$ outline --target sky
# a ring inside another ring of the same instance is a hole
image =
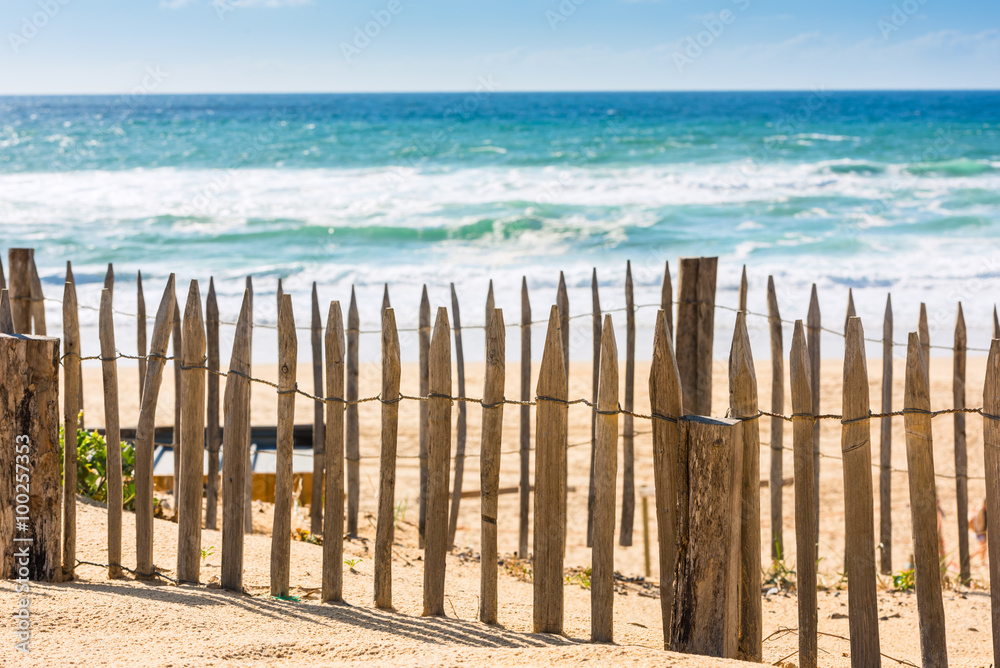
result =
[[[466,91],[486,86],[499,91],[565,90],[1000,89],[1000,3],[995,0],[847,0],[826,3],[812,0],[1,0],[0,5],[0,94],[172,93]]]

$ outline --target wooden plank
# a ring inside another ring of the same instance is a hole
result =
[[[326,395],[328,399],[326,406],[325,447],[326,463],[322,581],[322,602],[338,602],[342,600],[343,566],[344,502],[344,419],[346,406],[344,402],[345,354],[345,343],[343,317],[339,301],[333,301],[329,307],[325,338],[326,368]]]
[[[564,365],[559,306],[553,306],[550,311],[549,321],[537,385],[535,468],[533,576],[533,632],[561,634],[563,630],[563,570],[566,536],[566,493],[567,381]]]
[[[199,285],[194,279],[190,284],[183,322],[183,398],[182,411],[184,416],[180,438],[181,465],[176,473],[180,479],[181,494],[178,500],[178,527],[177,578],[182,581],[197,583],[200,579],[201,549],[203,460],[205,447],[205,386],[206,340]]]
[[[816,284],[812,285],[806,323],[807,331],[807,347],[809,356],[812,406],[812,415],[820,415],[820,384],[821,362],[820,352],[821,340],[821,315]],[[814,524],[816,528],[815,541],[818,545],[820,472],[820,421],[816,419],[813,423],[813,475],[814,507],[816,514],[816,520]]]
[[[137,274],[137,348],[139,375],[139,391],[140,403],[143,394],[147,364],[146,356],[147,346],[147,333],[146,310],[142,281],[142,275],[140,270]]]
[[[669,261],[665,262],[664,274],[661,286],[661,294],[660,309],[664,311],[665,315],[665,323],[672,339],[674,330],[673,309],[673,295]]]
[[[960,570],[959,581],[964,584],[969,584],[971,573],[968,522],[968,469],[966,431],[966,415],[962,413],[954,413],[954,453],[956,484],[956,518],[958,526],[958,546]],[[965,389],[966,377],[967,333],[961,301],[957,307],[956,325],[954,337],[953,366],[953,405],[955,409],[964,409],[966,405]]]
[[[41,283],[34,257],[34,249],[30,254],[29,271],[30,287],[31,307],[33,331],[36,336],[46,336],[47,332],[44,303],[44,297]],[[82,395],[82,379],[81,381],[81,397]]]
[[[380,461],[379,494],[374,563],[375,576],[374,585],[374,600],[377,608],[392,609],[392,546],[394,539],[395,488],[400,376],[400,348],[393,308],[387,306],[383,311],[382,324],[381,446]]]
[[[762,661],[762,633],[761,576],[759,460],[760,447],[758,414],[759,410],[757,384],[749,337],[746,325],[746,311],[736,313],[736,322],[729,362],[730,416],[741,421],[742,464],[741,503],[739,603],[739,657],[756,663]]]
[[[8,252],[10,277],[9,286],[9,294],[15,331],[20,334],[30,334],[32,314],[31,305],[31,290],[30,273],[31,249],[10,248]]]
[[[659,552],[658,556],[660,600],[665,649],[669,649],[674,602],[674,581],[678,555],[678,491],[681,487],[680,478],[687,479],[686,449],[682,467],[681,450],[681,433],[677,420],[683,416],[683,398],[680,379],[676,364],[666,310],[660,309],[657,314],[649,381],[649,392],[652,415],[652,434],[656,516]]]
[[[747,311],[747,300],[748,286],[746,268],[745,263],[742,268],[742,271],[739,289],[739,297],[738,302],[740,311]]]
[[[868,375],[861,319],[856,317],[850,320],[847,328],[843,380],[843,408],[842,445],[845,510],[846,553],[845,563],[848,582],[849,622],[852,666],[880,666],[875,566],[871,463],[870,411]]]
[[[986,484],[987,517],[1000,517],[1000,418],[1000,337],[995,337],[991,342],[984,385],[983,400],[984,465]],[[1000,587],[990,587],[993,660],[994,665],[1000,664]],[[987,537],[990,582],[1000,582],[1000,531],[988,531]]]
[[[886,417],[880,420],[880,555],[880,572],[884,575],[890,575],[892,571],[892,530],[891,507],[891,454],[892,418]],[[886,413],[892,412],[893,340],[893,327],[891,297],[891,293],[887,298],[883,327],[882,376],[882,397],[881,412]]]
[[[66,282],[63,299],[64,391],[64,415],[63,492],[63,567],[62,580],[67,581],[74,579],[76,555],[77,431],[80,425],[80,413],[82,409],[80,392],[81,364],[80,358],[81,350],[76,290],[73,282]]]
[[[347,496],[348,507],[347,516],[347,533],[351,536],[356,536],[358,529],[358,513],[360,482],[360,462],[358,410],[356,402],[358,398],[359,384],[359,333],[360,323],[354,287],[352,284],[351,297],[348,311],[347,324],[346,398],[348,403],[345,416],[346,442]]]
[[[632,546],[635,504],[634,421],[633,416],[626,414],[623,418],[623,476],[622,509],[619,537],[619,545]],[[634,408],[635,365],[635,339],[636,333],[634,288],[630,261],[627,261],[625,288],[626,318],[626,360],[624,398],[624,410],[632,412]]]
[[[250,427],[250,382],[248,377],[250,368],[252,315],[251,294],[249,287],[245,291],[235,332],[232,355],[225,389],[223,445],[224,451],[222,489],[223,510],[221,568],[221,587],[242,594],[243,580],[245,488],[247,460],[246,444]]]
[[[219,453],[221,442],[220,418],[219,413],[220,404],[219,385],[220,354],[219,333],[219,310],[214,285],[214,279],[210,278],[209,289],[206,301],[207,377],[207,385],[206,438],[208,454],[208,466],[206,490],[206,529],[217,529],[217,511],[219,500]]]
[[[173,439],[172,448],[174,475],[172,479],[174,499],[175,503],[174,518],[176,519],[179,507],[180,489],[182,478],[177,473],[181,471],[181,419],[183,403],[183,375],[181,370],[183,357],[183,323],[179,308],[179,304],[175,296],[175,301],[172,339],[174,380],[174,419],[172,435]]]
[[[796,320],[794,329],[789,362],[792,411],[793,448],[796,540],[798,625],[798,656],[800,668],[817,668],[817,628],[818,618],[817,595],[817,567],[816,520],[813,471],[813,404],[811,394],[810,364],[805,332],[801,320]]]
[[[616,498],[619,390],[618,355],[611,315],[606,315],[603,324],[599,397],[594,413],[598,416],[598,439],[595,457],[596,479],[591,585],[591,642],[613,642],[614,614],[614,539]]]
[[[115,339],[113,317],[112,292],[106,287],[102,292],[99,314],[99,336],[101,352],[105,423],[107,488],[108,527],[108,578],[120,578],[123,572],[121,568],[122,554],[123,473],[120,430],[119,395]]]
[[[481,582],[479,620],[487,624],[496,624],[498,603],[497,588],[498,549],[497,545],[498,497],[501,461],[501,448],[504,411],[505,373],[505,345],[506,333],[502,309],[494,309],[487,318],[488,326],[486,337],[485,360],[486,364],[483,395],[480,480],[481,498]]]
[[[251,457],[251,431],[248,424],[244,444],[245,454],[244,477],[244,511],[243,516],[245,533],[253,534],[252,492],[253,464]],[[246,276],[246,288],[249,292],[249,307],[250,313],[249,317],[250,341],[248,345],[247,370],[247,375],[252,375],[252,339],[254,327],[253,317],[254,307],[254,293],[252,277]],[[252,382],[248,387],[248,406],[252,406],[251,398],[252,392]],[[250,411],[248,407],[248,421],[250,418]]]
[[[740,585],[741,485],[743,447],[742,443],[743,425],[737,420],[690,416],[683,419],[687,439],[689,495],[687,503],[689,538],[681,555],[677,570],[675,609],[672,628],[672,650],[726,658],[737,658],[740,621]],[[754,593],[759,599],[759,587]]]
[[[150,346],[145,383],[136,433],[135,448],[135,503],[137,579],[150,579],[154,578],[153,551],[153,447],[155,423],[155,413],[165,364],[167,348],[173,327],[173,319],[175,308],[175,276],[170,274],[156,314]]]
[[[783,444],[784,422],[783,418],[771,417],[770,422],[770,474],[771,560],[780,560],[784,558],[782,490],[783,472]],[[767,292],[768,316],[770,336],[771,370],[771,413],[784,414],[784,356],[782,322],[773,276],[768,276]]]
[[[519,482],[520,491],[519,500],[519,531],[518,556],[523,559],[528,557],[529,518],[531,489],[530,480],[530,446],[531,438],[530,405],[520,405],[519,426],[520,461]],[[531,400],[531,311],[526,277],[522,277],[521,295],[520,346],[520,400],[524,402]]]
[[[918,332],[920,343],[920,349],[923,360],[925,372],[928,374],[928,386],[930,386],[929,369],[929,354],[930,346],[929,331],[926,307],[925,303],[921,302],[918,324]]]
[[[460,401],[458,407],[456,446],[454,461],[455,466],[454,475],[454,485],[451,498],[451,506],[449,519],[448,540],[448,549],[454,548],[455,535],[457,528],[459,510],[463,481],[466,445],[467,423],[467,409],[466,402]],[[454,328],[455,350],[458,392],[459,396],[465,397],[465,372],[459,304],[454,283],[450,283],[451,300]]]
[[[444,616],[444,594],[446,559],[448,548],[448,490],[450,459],[452,402],[450,329],[446,307],[439,307],[430,346],[429,371],[429,422],[427,508],[425,534],[423,616]]]
[[[915,577],[918,610],[920,642],[923,666],[946,668],[948,663],[939,556],[937,497],[934,470],[929,391],[920,348],[921,343],[917,334],[911,331],[908,338],[904,401],[904,414]]]
[[[419,454],[420,472],[419,495],[418,542],[420,550],[424,548],[425,540],[427,480],[427,447],[429,432],[429,403],[422,400],[419,404]],[[429,390],[429,354],[431,331],[430,305],[426,285],[423,285],[419,311],[418,343],[419,353],[419,389],[421,397],[427,397]]]
[[[310,534],[323,534],[323,503],[322,499],[325,467],[325,438],[324,405],[322,401],[314,401],[313,440],[313,480],[310,503]],[[312,303],[311,340],[313,375],[313,394],[318,397],[324,396],[323,364],[322,356],[323,342],[322,322],[319,303],[317,283],[313,281],[312,292]]]
[[[600,307],[599,288],[596,268],[594,268],[592,278],[592,366],[592,390],[591,401],[596,406],[598,399],[599,382],[600,376],[602,326],[602,312]],[[592,547],[593,517],[595,498],[595,469],[596,433],[598,413],[591,411],[591,437],[590,466],[588,492],[588,510],[587,547]]]
[[[273,597],[287,598],[289,594],[291,521],[293,502],[293,477],[292,473],[293,437],[297,367],[297,339],[291,295],[283,294],[278,316],[278,349],[277,428],[274,513],[271,539],[270,592]],[[322,482],[314,479],[314,486]]]

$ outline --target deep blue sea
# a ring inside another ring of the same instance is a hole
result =
[[[0,224],[3,246],[33,246],[48,295],[60,296],[66,260],[72,260],[83,303],[96,305],[106,263],[113,262],[123,287],[115,292],[117,309],[132,312],[135,270],[143,270],[151,312],[167,273],[176,271],[179,282],[215,276],[224,318],[234,318],[246,273],[255,276],[258,322],[273,321],[277,277],[294,296],[300,322],[308,316],[310,283],[317,281],[322,301],[348,299],[352,283],[358,290],[363,327],[376,328],[383,282],[388,282],[400,327],[414,325],[421,284],[427,283],[435,306],[448,304],[448,284],[454,281],[464,308],[463,323],[479,324],[490,278],[509,323],[518,319],[521,275],[528,276],[535,316],[543,319],[554,298],[560,269],[566,273],[573,313],[589,311],[591,271],[597,267],[605,308],[622,307],[625,262],[632,260],[638,304],[657,303],[664,264],[683,255],[720,255],[718,302],[734,306],[741,265],[748,265],[751,310],[764,312],[766,277],[774,274],[784,318],[804,318],[811,283],[819,287],[825,323],[841,329],[849,286],[870,334],[879,335],[886,293],[892,290],[899,341],[914,327],[920,301],[928,302],[933,342],[950,343],[956,302],[964,301],[971,346],[986,346],[993,302],[1000,300],[1000,92],[492,93],[485,89],[465,94],[265,95],[110,97],[0,97]],[[640,355],[647,346],[655,309],[640,310]],[[578,344],[589,359],[589,319],[580,318]],[[754,341],[760,357],[768,356],[767,345]],[[51,318],[58,322],[59,304],[50,304]],[[85,329],[97,319],[82,313]],[[763,334],[766,320],[750,321]],[[720,311],[719,327],[732,318]],[[729,349],[717,336],[717,351]]]

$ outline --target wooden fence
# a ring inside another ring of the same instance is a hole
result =
[[[618,545],[631,545],[635,497],[634,420],[651,424],[664,645],[670,649],[761,660],[760,417],[770,418],[771,558],[783,557],[781,489],[784,451],[792,452],[794,468],[800,666],[817,665],[816,567],[820,420],[841,422],[845,509],[845,564],[849,590],[852,665],[879,665],[872,474],[871,420],[880,420],[879,468],[881,573],[891,573],[891,418],[905,419],[909,498],[923,665],[947,665],[938,547],[936,478],[954,478],[958,504],[960,580],[968,581],[966,413],[983,414],[988,517],[1000,517],[1000,334],[995,320],[981,409],[965,405],[966,324],[959,304],[954,345],[954,407],[931,412],[928,371],[930,345],[925,308],[905,345],[892,342],[892,301],[887,300],[882,339],[866,339],[850,293],[844,331],[823,328],[814,285],[806,322],[781,320],[773,279],[769,277],[766,315],[747,311],[745,268],[729,362],[728,418],[710,419],[714,312],[717,259],[681,259],[675,340],[669,264],[665,269],[660,304],[635,305],[630,265],[625,271],[626,308],[601,311],[595,269],[592,312],[571,317],[564,278],[545,321],[533,321],[525,280],[519,323],[508,322],[494,304],[491,284],[485,311],[486,373],[482,399],[466,397],[458,296],[451,285],[451,311],[438,307],[433,324],[425,286],[417,328],[421,393],[401,395],[399,330],[386,286],[381,311],[381,392],[369,398],[358,395],[360,319],[353,289],[345,323],[340,302],[330,302],[324,329],[314,283],[311,314],[313,393],[301,389],[296,377],[298,346],[291,297],[278,288],[279,377],[276,384],[252,376],[253,288],[248,278],[237,322],[221,321],[212,280],[203,311],[199,283],[191,281],[182,314],[171,274],[159,302],[148,343],[141,274],[137,278],[137,355],[120,353],[112,325],[114,274],[110,265],[99,309],[100,356],[81,355],[75,280],[68,265],[63,310],[64,424],[68,433],[80,426],[81,360],[101,360],[107,439],[119,441],[117,358],[138,359],[141,405],[135,437],[136,567],[121,565],[122,479],[118,448],[108,451],[108,545],[109,578],[128,570],[140,578],[166,577],[153,567],[153,422],[164,366],[172,360],[178,373],[174,491],[178,504],[177,581],[198,582],[201,550],[203,451],[208,450],[205,527],[216,527],[216,499],[222,497],[222,587],[242,592],[244,534],[248,529],[248,458],[251,385],[271,386],[278,400],[275,507],[271,557],[271,595],[288,596],[292,499],[293,413],[297,398],[314,403],[313,484],[310,529],[323,534],[322,601],[342,601],[343,535],[357,533],[359,497],[358,404],[378,401],[381,408],[380,468],[375,548],[375,606],[392,608],[392,556],[399,401],[420,401],[420,544],[424,551],[424,615],[444,615],[447,553],[453,545],[462,487],[467,404],[482,408],[481,464],[482,570],[480,620],[497,621],[497,505],[504,406],[520,407],[519,555],[528,555],[528,504],[533,502],[533,625],[535,632],[562,633],[567,506],[567,408],[580,403],[592,409],[587,541],[592,547],[592,640],[612,642],[616,489],[619,435],[623,444],[623,495]],[[47,341],[43,293],[31,250],[11,249],[9,289],[0,264],[0,357],[5,410],[30,373],[54,375],[42,365],[17,366],[35,341]],[[819,414],[819,332],[845,337],[842,414]],[[569,320],[576,317],[593,318],[593,394],[587,399],[569,397]],[[635,312],[643,307],[657,307],[649,385],[650,411],[638,412],[634,405]],[[55,581],[75,577],[75,442],[66,439],[61,567],[38,575]],[[746,321],[750,315],[769,320],[772,385],[769,410],[762,410]],[[930,420],[941,413],[954,415],[956,476],[935,474]],[[521,377],[519,400],[505,398],[506,328],[521,330]],[[884,344],[881,413],[870,411],[865,341]],[[892,346],[907,347],[903,410],[892,410]],[[611,312],[626,312],[625,394],[619,398],[619,362]],[[546,335],[535,390],[531,392],[531,327],[546,322]],[[0,452],[0,510],[17,507],[8,482],[14,455]],[[792,415],[785,415],[782,324],[793,324],[788,370]],[[220,369],[219,324],[236,326],[228,372]],[[989,532],[990,582],[1000,582],[1000,532]],[[1000,659],[1000,587],[992,587],[994,654]],[[219,377],[226,377],[224,428],[219,425]],[[0,548],[14,539],[12,524],[0,522]],[[453,406],[458,403],[457,451],[451,456]],[[34,419],[51,434],[54,419],[38,409]],[[784,422],[791,422],[792,446],[784,445]],[[457,363],[458,392],[452,389],[452,359]],[[528,419],[536,411],[534,446]],[[535,449],[534,478],[529,472],[530,450]],[[48,539],[61,528],[43,524]]]

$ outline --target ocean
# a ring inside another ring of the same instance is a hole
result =
[[[950,345],[957,301],[963,301],[971,348],[987,348],[1000,274],[1000,92],[505,93],[485,80],[470,94],[437,94],[0,97],[0,228],[4,247],[33,247],[47,297],[61,297],[67,259],[72,261],[82,305],[97,306],[106,264],[112,261],[119,281],[114,304],[122,314],[135,312],[134,272],[142,270],[148,310],[153,313],[167,273],[176,272],[182,304],[189,279],[199,279],[203,296],[213,275],[224,320],[235,320],[246,274],[255,277],[257,322],[274,323],[276,279],[293,295],[298,324],[308,326],[310,285],[317,281],[324,316],[330,299],[347,304],[352,284],[357,291],[363,329],[377,329],[383,283],[388,283],[400,328],[415,327],[421,286],[427,284],[433,306],[450,305],[449,284],[455,283],[466,329],[481,323],[489,280],[509,325],[519,322],[521,276],[527,277],[535,320],[545,320],[562,270],[569,287],[572,314],[591,312],[591,272],[597,268],[604,309],[622,308],[626,260],[632,263],[638,312],[638,355],[648,355],[664,263],[670,261],[676,292],[678,256],[720,256],[717,303],[735,307],[742,264],[748,266],[750,311],[765,314],[767,277],[773,274],[784,319],[805,318],[811,284],[818,287],[825,326],[842,331],[849,287],[869,337],[880,337],[886,293],[892,291],[898,342],[915,329],[920,302],[927,303],[933,344]],[[590,360],[590,321],[574,319],[573,359]],[[716,356],[726,356],[733,317],[731,311],[717,311]],[[96,311],[81,311],[85,354],[97,352]],[[768,358],[766,318],[749,320],[756,357]],[[123,314],[116,321],[121,350],[129,352],[135,337],[132,320]],[[255,336],[255,359],[275,359],[274,336]],[[482,335],[466,334],[467,358],[482,359]],[[823,342],[823,357],[840,357],[843,343],[833,333]],[[378,336],[362,340],[363,358],[378,359]],[[405,359],[416,359],[415,337],[402,337]],[[613,313],[624,352],[624,312]],[[58,328],[60,305],[52,301],[47,316]],[[308,332],[300,332],[300,347],[307,358]],[[540,353],[543,326],[537,326],[534,347]],[[508,352],[515,356],[518,337],[511,335]]]

